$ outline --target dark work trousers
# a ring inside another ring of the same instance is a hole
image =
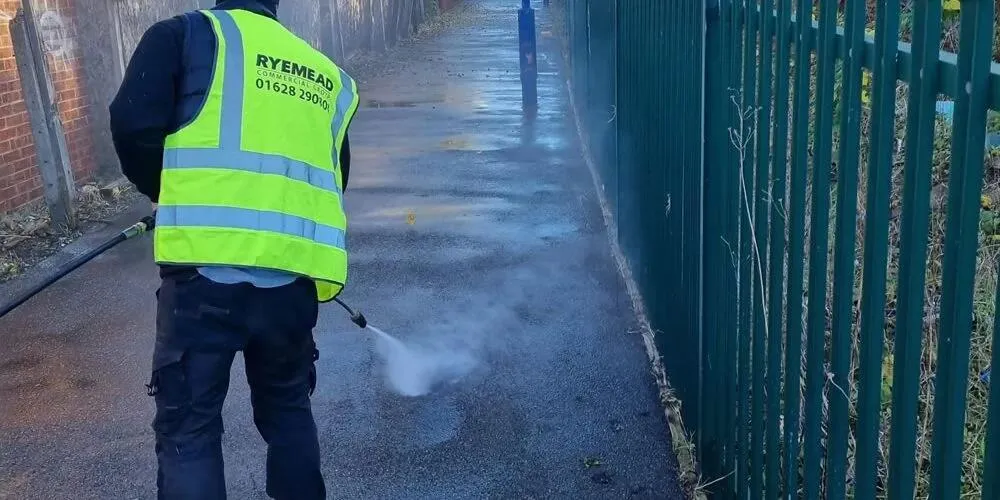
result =
[[[221,413],[229,385],[231,368],[236,352],[243,351],[255,425],[267,444],[266,491],[271,498],[303,500],[325,498],[325,487],[321,472],[317,431],[309,401],[316,382],[314,361],[319,357],[311,333],[317,322],[318,304],[314,283],[305,279],[277,288],[256,288],[248,284],[218,284],[193,272],[176,277],[165,277],[158,292],[157,331],[149,393],[155,397],[156,413],[153,424],[158,462],[157,486],[159,499],[226,499],[221,436],[224,428]]]

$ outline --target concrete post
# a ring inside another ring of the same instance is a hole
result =
[[[54,226],[75,227],[75,221],[72,208],[72,195],[75,190],[65,138],[43,52],[29,2],[25,2],[9,25],[24,100],[30,119],[39,168],[44,187],[44,197]]]

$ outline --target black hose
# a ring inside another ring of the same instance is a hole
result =
[[[96,248],[60,267],[56,273],[20,296],[10,303],[0,308],[0,319],[19,306],[26,302],[34,296],[86,263],[112,248],[120,243],[153,229],[155,225],[155,220],[152,216],[148,216],[122,231]]]

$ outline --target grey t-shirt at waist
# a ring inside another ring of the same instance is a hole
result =
[[[233,267],[207,266],[198,268],[199,274],[216,283],[226,284],[249,283],[258,288],[272,288],[287,285],[295,281],[298,277],[288,273],[270,270]]]

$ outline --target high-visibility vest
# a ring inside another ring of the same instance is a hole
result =
[[[154,243],[155,262],[162,264],[242,267],[279,270],[315,280],[319,300],[325,302],[339,294],[347,280],[346,217],[342,203],[342,178],[338,159],[346,132],[359,104],[356,82],[332,61],[274,20],[244,10],[214,11],[199,11],[208,18],[218,39],[213,74],[203,106],[194,119],[166,138]]]

